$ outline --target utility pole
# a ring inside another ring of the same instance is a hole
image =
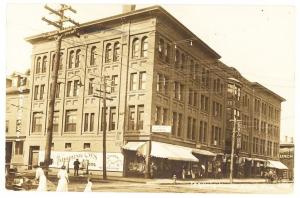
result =
[[[107,92],[107,76],[102,76],[101,79],[102,77],[103,84],[102,84],[99,86],[103,85],[103,90],[95,90],[101,93],[99,94],[103,93],[103,96],[99,95],[92,95],[95,97],[102,99],[103,103],[103,110],[102,114],[103,118],[102,120],[103,132],[103,139],[102,143],[103,147],[103,180],[106,180],[107,178],[106,161],[106,133],[107,129],[106,116],[106,100],[113,100],[112,98],[108,98],[106,94],[110,94],[110,92]]]
[[[69,6],[66,5],[62,3],[60,9],[56,10],[50,8],[46,4],[44,8],[50,11],[50,13],[59,16],[59,20],[57,21],[50,21],[44,17],[41,19],[51,25],[55,26],[58,30],[55,33],[46,35],[47,38],[52,39],[56,39],[56,51],[55,62],[53,70],[53,72],[51,75],[51,84],[52,84],[50,92],[49,110],[48,114],[46,143],[45,148],[45,152],[44,165],[46,170],[45,171],[46,176],[48,176],[48,172],[49,166],[51,163],[51,148],[53,132],[53,119],[55,103],[55,99],[56,87],[58,76],[58,71],[60,63],[60,54],[62,38],[67,35],[77,34],[77,29],[80,25],[68,17],[64,16],[64,12],[67,10],[73,11],[71,12],[76,13],[76,11]],[[76,25],[76,28],[63,28],[64,22],[70,22],[75,25]]]
[[[232,140],[231,154],[230,169],[230,182],[232,185],[233,181],[233,164],[234,154],[235,140],[236,120],[235,109],[234,111],[233,120],[229,120],[232,121],[233,121],[233,125]]]

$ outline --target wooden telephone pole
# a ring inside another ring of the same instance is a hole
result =
[[[65,5],[66,4],[61,4],[59,9],[55,10],[45,5],[45,9],[49,10],[50,14],[54,14],[59,17],[59,21],[50,21],[44,17],[41,19],[51,25],[55,26],[58,30],[52,34],[47,34],[46,37],[50,39],[56,39],[56,51],[55,62],[52,75],[51,73],[51,84],[52,84],[50,92],[50,97],[49,106],[47,132],[45,150],[44,167],[45,165],[45,174],[48,175],[48,170],[51,163],[51,149],[53,129],[53,118],[55,103],[55,99],[56,87],[58,76],[58,71],[60,63],[60,54],[62,38],[68,35],[74,35],[78,36],[77,29],[79,26],[79,24],[64,15],[65,10],[69,10],[76,14],[76,11],[69,6]],[[64,28],[63,26],[65,22],[69,22],[75,25],[77,27]]]

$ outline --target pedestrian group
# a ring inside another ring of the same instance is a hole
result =
[[[68,192],[68,188],[69,178],[68,173],[65,166],[63,165],[60,169],[57,174],[58,182],[56,190],[56,192]],[[38,180],[38,188],[35,190],[38,191],[47,191],[47,179],[43,169],[44,163],[42,162],[41,161],[39,166],[37,166],[36,171],[35,179]],[[92,180],[89,176],[87,179],[87,183],[85,187],[84,192],[92,192]],[[78,159],[75,160],[73,164],[74,166],[74,176],[78,176],[78,172],[80,163]]]

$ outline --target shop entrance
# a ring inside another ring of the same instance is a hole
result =
[[[6,147],[5,148],[6,152],[5,159],[5,163],[9,165],[11,163],[12,153],[12,144],[13,146],[12,142],[6,142]]]
[[[38,165],[39,157],[39,151],[40,147],[38,146],[30,146],[29,151],[29,158],[28,169],[30,170],[34,167]]]

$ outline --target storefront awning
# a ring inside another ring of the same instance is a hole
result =
[[[129,142],[121,148],[124,148],[122,149],[133,151],[137,151],[139,147],[140,148],[143,144],[144,146],[145,142]]]
[[[288,167],[279,161],[268,160],[267,163],[267,167],[272,168],[284,170],[284,169],[288,169]]]
[[[265,162],[266,160],[258,158],[252,158],[252,160],[261,162]]]
[[[196,162],[200,161],[192,154],[192,148],[185,147],[181,146],[164,143],[161,142],[151,141],[151,154],[150,154],[152,157],[163,158],[171,160],[186,161],[191,161]],[[123,146],[123,149],[134,151],[136,151],[140,154],[144,156],[146,155],[146,150],[147,142],[128,142],[127,144]]]
[[[170,160],[188,161],[192,161],[196,162],[200,161],[192,154],[192,149],[190,148],[181,146],[158,142],[152,141],[151,150],[151,156],[161,158],[166,158]]]
[[[192,152],[196,154],[202,155],[215,157],[217,154],[211,152],[206,150],[200,149],[193,149]]]

